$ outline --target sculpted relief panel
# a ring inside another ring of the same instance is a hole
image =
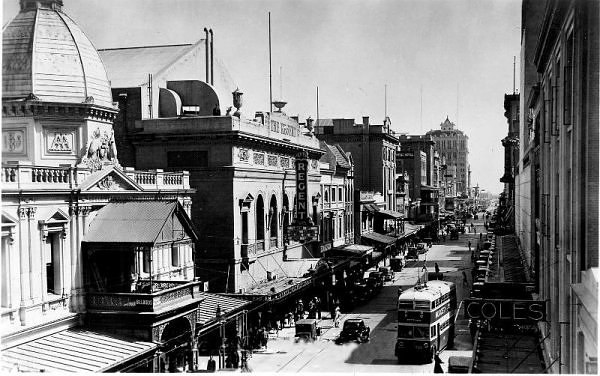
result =
[[[26,155],[26,133],[25,129],[8,129],[2,131],[2,138],[3,146],[2,150],[3,154],[18,155]]]

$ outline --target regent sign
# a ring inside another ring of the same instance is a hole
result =
[[[504,320],[536,322],[534,321],[546,321],[546,301],[524,300],[485,299],[465,299],[465,314],[466,318],[475,319]]]
[[[305,158],[299,158],[299,156],[295,159],[296,179],[296,221],[301,222],[307,221],[308,217],[308,160]]]

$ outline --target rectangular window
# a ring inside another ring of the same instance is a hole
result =
[[[56,291],[55,286],[55,271],[57,264],[57,259],[56,255],[57,251],[56,242],[56,237],[54,233],[50,233],[46,238],[45,250],[46,254],[45,256],[46,264],[46,286],[47,292],[52,294],[61,293]],[[60,276],[57,272],[56,277]]]
[[[336,200],[336,191],[335,187],[332,187],[331,190],[331,202],[335,202]]]
[[[338,188],[338,192],[339,198],[338,196],[339,201],[343,201],[343,198],[342,187],[340,187]]]
[[[174,267],[180,266],[179,247],[177,244],[172,244],[171,249],[171,262],[172,266],[176,266]]]
[[[200,151],[197,150],[193,151],[167,151],[167,166],[171,168],[189,168],[208,167],[208,151]]]
[[[567,37],[566,50],[566,60],[564,70],[564,93],[563,97],[564,117],[564,124],[568,125],[572,124],[573,92],[573,65],[574,47],[573,32]]]
[[[150,252],[152,251],[146,250],[143,253],[143,272],[146,273],[150,273]]]

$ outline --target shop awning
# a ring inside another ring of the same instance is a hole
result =
[[[226,317],[228,313],[234,312],[252,303],[247,300],[244,300],[218,294],[201,292],[200,297],[204,299],[199,305],[197,323],[201,325],[205,325],[210,322],[216,320],[217,307],[218,305],[222,316]]]
[[[374,213],[376,214],[374,215],[383,217],[385,219],[402,219],[403,215],[399,212],[385,209],[381,209],[378,211]]]
[[[334,248],[328,250],[326,254],[327,258],[346,257],[350,257],[354,258],[363,256],[371,254],[373,251],[373,247],[368,245],[350,244],[352,245],[346,245]]]
[[[240,299],[244,299],[252,301],[275,301],[286,297],[302,290],[311,284],[313,279],[312,277],[295,278],[296,277],[283,277],[281,278],[277,278],[270,281],[259,283],[252,287],[242,294],[221,294],[219,295],[233,297]]]
[[[396,238],[374,232],[363,234],[362,233],[362,238],[382,244],[387,245],[395,243],[396,239]]]
[[[407,237],[417,233],[421,228],[421,226],[408,223],[405,223],[404,226],[404,232],[402,236],[403,237]]]
[[[506,224],[507,223],[510,221],[510,218],[514,210],[512,206],[509,206],[504,216],[503,215],[503,220]]]
[[[154,351],[158,345],[151,342],[144,342],[81,328],[72,328],[57,333],[25,343],[2,351],[1,369],[7,371],[36,372],[109,372],[119,371],[118,366],[126,362]]]
[[[383,253],[381,252],[375,251],[372,253],[372,257],[374,261],[377,261],[381,259],[383,255]]]
[[[380,209],[380,208],[374,204],[363,204],[363,210],[373,214],[381,210]]]

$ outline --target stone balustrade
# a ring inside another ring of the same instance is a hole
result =
[[[198,299],[201,294],[201,282],[154,281],[153,287],[160,291],[149,293],[124,293],[90,292],[87,293],[87,308],[91,310],[129,311],[142,312],[156,312],[184,301],[189,300]]]
[[[91,174],[90,170],[87,168],[68,166],[35,166],[28,162],[17,162],[13,163],[3,163],[0,179],[4,191],[9,192],[13,190],[20,190],[24,189],[35,190],[56,189],[75,189],[82,185]],[[124,167],[124,173],[146,190],[189,189],[189,171],[175,172],[165,172],[159,169],[155,170],[137,171],[132,168]]]

